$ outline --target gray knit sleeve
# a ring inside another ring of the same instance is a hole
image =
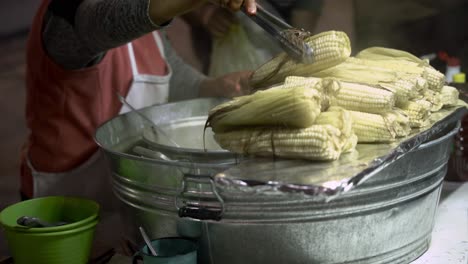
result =
[[[175,50],[172,47],[166,35],[161,33],[164,46],[166,57],[167,63],[171,66],[172,70],[172,77],[170,81],[170,92],[169,101],[177,101],[190,99],[197,98],[199,94],[199,88],[202,81],[207,78],[207,77],[192,67],[176,54]]]
[[[91,66],[99,62],[108,50],[125,44],[135,39],[159,28],[158,26],[154,24],[149,16],[149,0],[84,0],[77,9],[74,28],[64,19],[48,12],[45,17],[42,37],[44,47],[49,56],[58,64],[67,70],[79,69]]]

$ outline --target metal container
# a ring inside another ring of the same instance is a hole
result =
[[[319,197],[300,194],[274,195],[257,191],[250,193],[217,188],[212,176],[238,163],[237,157],[221,152],[217,154],[211,151],[209,160],[194,157],[193,150],[170,155],[175,161],[158,160],[135,156],[126,153],[130,146],[142,141],[142,131],[146,125],[134,112],[113,119],[97,131],[96,139],[107,155],[113,172],[114,192],[122,202],[122,212],[127,228],[125,235],[135,241],[139,240],[138,226],[142,225],[154,237],[181,236],[199,238],[201,263],[408,263],[420,256],[429,246],[436,211],[453,135],[459,128],[453,126],[441,132],[439,136],[424,144],[389,165],[361,185],[329,201]],[[198,120],[220,101],[213,99],[199,99],[185,102],[152,107],[142,110],[149,116],[162,125],[185,120]],[[185,141],[200,144],[199,128],[195,128],[185,137],[194,139]]]

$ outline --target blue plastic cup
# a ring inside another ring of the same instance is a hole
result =
[[[157,256],[153,256],[146,245],[138,252],[134,255],[133,260],[133,264],[137,264],[139,261],[143,261],[144,264],[197,264],[197,244],[191,240],[180,238],[160,238],[162,239],[153,240],[151,243],[157,254]]]

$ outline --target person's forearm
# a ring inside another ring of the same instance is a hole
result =
[[[83,0],[73,16],[64,18],[59,15],[49,11],[44,19],[43,44],[49,56],[58,64],[67,69],[78,69],[88,67],[98,63],[108,50],[122,45],[159,28],[173,17],[184,13],[207,1],[199,0],[94,0]],[[245,0],[247,6],[254,4],[253,0]],[[239,6],[242,0],[229,0],[236,1]],[[73,21],[74,26],[68,21]]]
[[[58,64],[64,68],[72,70],[88,67],[98,63],[108,50],[122,45],[159,28],[158,26],[154,24],[149,16],[149,0],[84,0],[78,8],[74,17],[68,18],[59,17],[60,15],[49,11],[44,18],[44,25],[42,37],[44,46],[49,56]],[[69,23],[70,19],[74,21],[74,26]]]
[[[129,42],[159,28],[151,19],[149,15],[149,0],[85,0],[78,9],[75,19],[75,29],[81,41],[91,50],[98,52],[103,52]]]

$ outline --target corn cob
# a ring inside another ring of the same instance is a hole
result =
[[[427,90],[429,90],[428,88],[429,86],[428,81],[423,77],[417,77],[415,81],[416,81],[416,83],[417,93],[419,94],[423,93]],[[416,95],[415,97],[417,97]]]
[[[345,142],[342,151],[342,153],[348,153],[354,151],[358,143],[358,139],[357,135],[353,133]]]
[[[428,89],[436,91],[440,91],[445,83],[445,75],[436,70],[425,61],[420,59],[413,55],[407,52],[399,50],[387,48],[379,47],[373,47],[363,50],[355,56],[358,58],[370,60],[387,60],[391,59],[401,61],[411,62],[416,63],[424,70],[423,77],[427,80],[428,84]]]
[[[432,90],[437,92],[441,90],[445,83],[445,78],[444,74],[441,73],[430,66],[423,66],[425,71],[424,76],[428,83],[428,89]]]
[[[338,128],[341,132],[342,137],[349,138],[353,133],[352,125],[351,116],[350,112],[340,107],[330,107],[327,111],[320,114],[316,120],[315,125],[331,125],[334,127]]]
[[[295,75],[300,76],[309,76],[313,73],[337,65],[345,60],[351,55],[351,46],[349,38],[344,32],[333,31],[329,31],[316,35],[312,36],[304,41],[314,50],[314,62],[310,64],[297,63],[291,59],[284,53],[281,54],[265,64],[255,71],[251,79],[251,85],[256,88],[263,87],[267,87],[274,84],[282,83],[287,76]]]
[[[392,92],[395,96],[396,105],[404,103],[410,98],[413,98],[417,96],[418,92],[421,88],[418,87],[418,75],[392,71],[381,67],[376,67],[360,64],[345,62],[344,63],[317,73],[312,74],[314,77],[327,78],[334,78],[341,81],[361,84],[384,89]]]
[[[397,104],[399,103],[406,102],[408,98],[416,96],[418,88],[416,87],[417,83],[415,79],[420,76],[412,74],[397,72],[380,67],[375,67],[366,65],[347,62],[344,63],[317,73],[312,74],[314,77],[329,78],[334,78],[341,81],[357,83],[384,89],[388,90],[395,94],[395,99]]]
[[[397,138],[402,137],[408,136],[410,134],[411,130],[409,117],[402,111],[398,109],[393,110],[393,111],[383,114],[383,117],[394,131],[396,135]]]
[[[358,143],[376,143],[374,142],[384,143],[393,142],[396,138],[408,135],[410,131],[409,124],[409,120],[400,114],[392,112],[382,115],[359,112],[354,111],[350,111],[353,121],[353,129],[358,138]]]
[[[431,103],[431,106],[430,111],[432,112],[436,112],[443,108],[443,103],[441,98],[441,94],[433,91],[434,90],[426,90],[423,94],[423,99]]]
[[[406,103],[406,104],[401,106],[400,108],[408,115],[410,122],[410,127],[415,128],[419,128],[428,125],[430,114],[430,110],[432,106],[433,105],[429,102],[423,99],[419,99],[415,100],[411,100]]]
[[[366,84],[373,86],[377,85],[382,82],[385,83],[393,83],[398,79],[399,75],[396,73],[389,70],[383,68],[373,67],[346,62],[345,62],[333,67],[317,72],[311,74],[311,77],[326,78],[334,78],[343,81]]]
[[[292,87],[301,86],[312,87],[324,93],[323,100],[329,102],[329,105],[342,107],[348,110],[360,111],[372,113],[384,113],[392,110],[395,105],[395,96],[389,91],[364,85],[339,81],[331,79],[324,79],[309,77],[310,78],[300,77],[287,77],[284,86],[287,87]]]
[[[387,69],[395,72],[399,72],[418,75],[422,77],[424,73],[424,69],[419,66],[419,64],[411,61],[407,61],[391,59],[388,58],[383,60],[372,60],[364,58],[351,57],[346,60],[347,64],[348,63],[358,64],[370,67],[374,67]]]
[[[318,78],[309,78],[293,76],[290,76],[285,79],[284,83],[281,87],[285,89],[289,89],[302,87],[316,90],[320,93],[321,99],[321,111],[326,111],[330,106],[330,96],[337,92],[332,90],[332,85],[328,85],[324,87],[323,80]],[[340,87],[336,87],[337,90]]]
[[[348,152],[354,150],[357,144],[357,136],[354,134],[352,124],[352,118],[350,112],[340,107],[332,106],[326,112],[322,112],[317,119],[315,124],[320,125],[331,125],[336,128],[340,130],[341,134],[342,152]]]
[[[279,128],[273,128],[269,127],[263,128],[249,128],[221,133],[216,133],[214,137],[221,147],[230,151],[241,154],[249,154],[259,156],[269,156],[289,158],[297,158],[315,160],[335,160],[339,158],[341,151],[338,129],[329,125],[312,125],[311,127],[299,129]]]
[[[215,107],[210,111],[207,126],[211,126],[214,132],[222,132],[240,126],[245,126],[276,125],[288,127],[295,127],[302,128],[307,127],[313,124],[320,113],[320,94],[317,90],[300,87],[292,89],[283,89],[279,87],[257,92],[251,95],[239,97],[233,100]]]
[[[336,97],[332,97],[330,105],[334,106],[334,105],[342,107],[349,110],[360,111],[364,111],[370,113],[381,113],[389,111],[394,107],[395,103],[395,98],[394,94],[388,91],[364,85],[352,83],[345,82],[341,82],[341,88],[337,94]]]
[[[333,112],[329,112],[322,116],[323,112],[317,119],[318,123],[307,128],[298,129],[292,128],[270,127],[258,127],[246,128],[215,134],[215,140],[219,143],[221,147],[236,153],[245,154],[250,154],[260,156],[271,156],[289,158],[297,158],[315,160],[334,160],[338,159],[343,150],[349,151],[355,148],[356,143],[354,135],[351,128],[351,120],[349,117],[349,113],[337,108],[332,108]]]
[[[455,106],[458,104],[459,92],[456,88],[449,86],[445,86],[441,89],[441,93],[440,95],[443,106]]]
[[[374,60],[385,60],[392,59],[403,60],[413,62],[419,64],[425,63],[424,61],[415,56],[408,52],[400,50],[388,48],[380,47],[372,47],[363,50],[356,55],[357,58],[360,58]]]

